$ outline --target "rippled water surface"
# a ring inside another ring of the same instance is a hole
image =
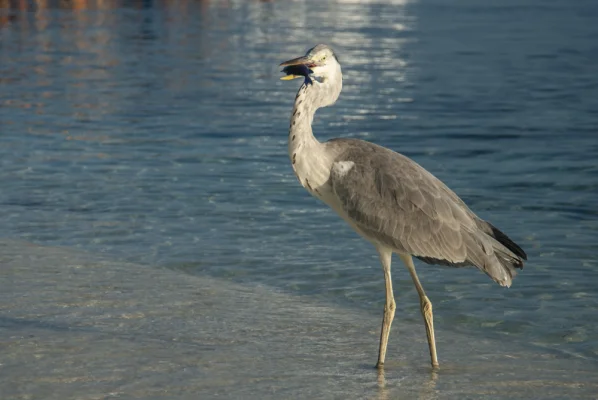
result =
[[[161,266],[243,282],[257,282],[285,291],[382,314],[383,276],[374,250],[324,205],[311,198],[296,181],[287,156],[286,133],[297,82],[280,82],[278,64],[323,41],[335,48],[343,67],[344,87],[336,106],[318,111],[314,132],[322,140],[334,137],[358,137],[384,145],[413,158],[453,188],[482,217],[490,220],[528,251],[529,261],[511,289],[503,289],[475,270],[419,265],[419,275],[434,305],[437,335],[452,330],[550,348],[568,356],[598,361],[598,74],[598,5],[592,1],[508,1],[497,4],[469,1],[277,1],[151,2],[90,1],[0,3],[0,236],[50,245],[80,248],[143,264]],[[396,258],[393,271],[398,302],[397,320],[420,321],[418,298],[407,273]]]

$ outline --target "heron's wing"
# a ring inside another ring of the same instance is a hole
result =
[[[497,248],[505,247],[479,229],[477,217],[449,188],[418,164],[406,157],[385,148],[363,141],[347,140],[342,144],[330,144],[342,147],[331,169],[330,183],[344,211],[358,228],[368,237],[400,252],[411,254],[426,262],[456,266],[475,265],[501,284],[510,284],[515,269],[502,267],[494,254]]]

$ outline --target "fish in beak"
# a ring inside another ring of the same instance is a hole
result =
[[[312,80],[309,75],[314,72],[310,69],[317,65],[307,57],[303,56],[281,63],[280,66],[285,68],[281,72],[287,74],[279,79],[284,80],[290,80],[299,78],[304,77],[307,84],[311,84]]]

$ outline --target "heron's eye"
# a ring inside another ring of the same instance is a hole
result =
[[[324,55],[321,60],[324,61],[326,60],[326,56]]]

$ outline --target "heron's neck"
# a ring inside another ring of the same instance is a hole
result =
[[[313,135],[312,126],[313,118],[317,107],[315,99],[316,90],[312,85],[303,84],[297,93],[293,110],[290,121],[290,125],[288,142],[289,146],[289,155],[292,160],[296,157],[296,153],[300,152],[304,149],[320,144]]]

